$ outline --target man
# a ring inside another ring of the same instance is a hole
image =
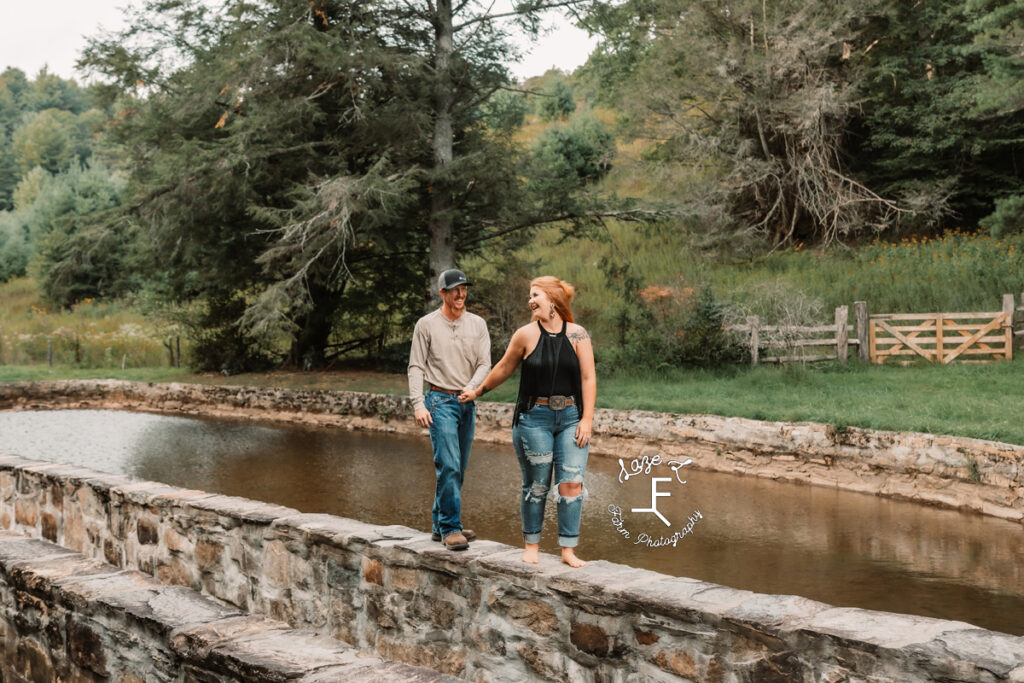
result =
[[[422,317],[415,326],[408,368],[409,393],[417,423],[430,431],[436,478],[435,497],[432,510],[432,536],[451,550],[465,550],[475,535],[471,530],[461,528],[461,490],[465,471],[468,464],[475,426],[475,403],[459,403],[458,396],[463,390],[475,389],[490,371],[490,341],[486,323],[482,318],[466,310],[465,305],[469,283],[462,271],[452,269],[440,274],[438,284],[442,305],[439,309]],[[424,379],[428,385],[428,393],[423,394]]]

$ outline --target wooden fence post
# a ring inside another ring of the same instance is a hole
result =
[[[1015,340],[1017,336],[1024,335],[1024,291],[1020,295],[1020,305],[1016,310],[1021,312],[1021,328],[1018,332],[1015,328],[1014,333]]]
[[[847,363],[848,345],[848,331],[847,327],[848,317],[848,306],[844,305],[836,308],[834,316],[836,331],[836,351],[839,362],[844,365]]]
[[[47,364],[52,367],[53,364],[53,343],[52,339],[47,338]]]
[[[1014,294],[1003,294],[1003,300],[1002,311],[1007,317],[1006,323],[1004,327],[1006,342],[1006,360],[1012,360],[1013,349],[1014,345],[1014,318],[1016,310],[1015,299]]]
[[[861,362],[868,362],[870,358],[870,352],[868,338],[868,314],[867,303],[863,300],[854,302],[856,326],[856,334],[858,342],[858,357]]]
[[[749,338],[751,365],[754,366],[758,365],[759,357],[759,317],[755,315],[745,318],[749,327]]]

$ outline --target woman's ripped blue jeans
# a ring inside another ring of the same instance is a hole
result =
[[[578,544],[582,507],[584,474],[590,446],[579,447],[574,440],[579,417],[575,406],[556,411],[546,406],[537,405],[520,415],[518,423],[513,429],[513,442],[523,476],[521,505],[522,525],[525,543],[535,544],[540,542],[546,500],[554,478],[554,484],[580,483],[579,494],[571,496],[557,495],[558,540],[560,547],[574,547]]]

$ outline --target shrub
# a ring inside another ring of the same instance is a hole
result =
[[[770,326],[775,329],[763,329],[760,334],[760,345],[762,354],[774,355],[778,352],[790,358],[799,358],[813,352],[809,347],[798,344],[807,337],[805,333],[798,332],[796,328],[821,326],[832,319],[825,312],[820,300],[782,280],[762,282],[751,287],[747,298],[737,308],[737,318],[757,315],[762,326]]]
[[[491,344],[491,356],[495,361],[501,357],[514,332],[529,320],[527,302],[529,295],[529,283],[533,277],[541,274],[537,264],[510,253],[503,257],[500,263],[474,264],[471,277],[473,283],[468,300],[468,307],[487,321]]]
[[[628,303],[623,338],[620,348],[612,351],[613,370],[661,370],[678,367],[713,368],[740,361],[747,355],[741,336],[726,329],[730,309],[728,305],[716,299],[709,287],[679,289],[674,287],[649,286],[638,292],[631,307]]]
[[[591,115],[576,116],[571,123],[548,128],[536,141],[532,148],[534,167],[533,175],[537,182],[549,185],[561,184],[566,192],[572,187],[594,182],[606,175],[616,152],[615,138],[605,124]]]
[[[481,108],[482,118],[489,128],[503,132],[510,132],[519,128],[523,125],[527,108],[524,96],[519,93],[503,90],[499,90],[487,100]]]
[[[182,323],[188,328],[192,349],[191,365],[198,370],[220,372],[227,375],[266,370],[274,365],[271,355],[264,347],[261,340],[248,335],[237,322],[245,309],[246,302],[239,297],[210,298]]]
[[[563,80],[557,80],[550,84],[542,90],[537,107],[538,116],[542,121],[564,120],[575,111],[574,87]]]
[[[991,236],[998,238],[1009,234],[1021,232],[1024,227],[1024,193],[996,199],[994,212],[980,221],[981,225],[987,228]]]

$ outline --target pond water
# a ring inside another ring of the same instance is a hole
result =
[[[593,456],[589,461],[579,555],[585,559],[601,559],[764,593],[799,595],[839,606],[860,607],[958,620],[1021,636],[1024,627],[1024,526],[998,519],[847,492],[702,471],[660,465],[625,479],[617,459]],[[401,524],[428,532],[434,482],[429,442],[426,438],[111,411],[0,412],[0,452],[88,467],[176,485],[281,504],[307,512],[329,513],[377,524]],[[514,545],[522,542],[519,521],[520,473],[510,446],[475,444],[463,494],[463,522],[484,538]],[[557,552],[554,502],[549,502],[542,551]],[[674,538],[675,544],[656,547],[658,540]],[[653,478],[659,495],[652,506]],[[615,507],[622,511],[616,525]]]

